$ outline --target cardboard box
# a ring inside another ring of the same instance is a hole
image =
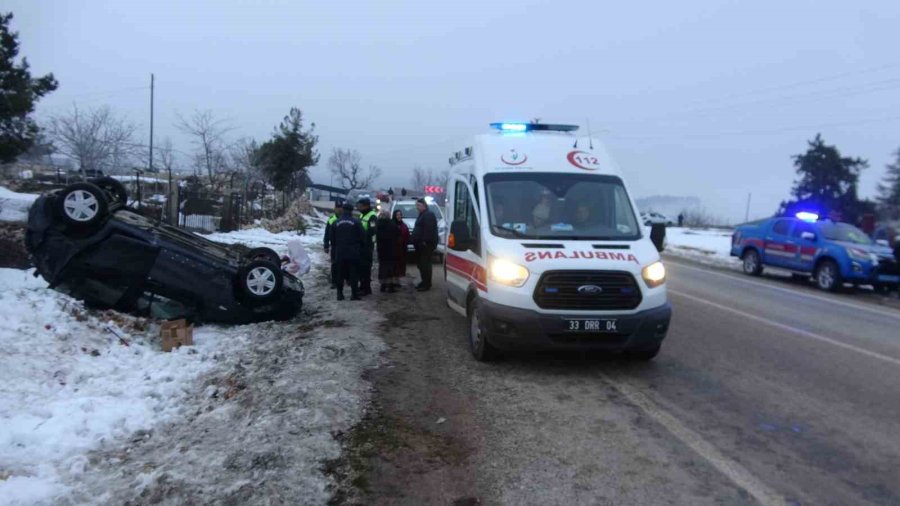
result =
[[[160,331],[161,339],[161,346],[163,351],[168,352],[175,348],[182,346],[189,346],[193,345],[193,325],[188,323],[184,318],[178,320],[166,321],[162,322]]]

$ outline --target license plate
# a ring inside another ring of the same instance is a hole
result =
[[[900,282],[900,276],[894,275],[879,275],[878,277],[878,281],[883,282],[892,283],[896,283]]]
[[[616,319],[570,319],[566,321],[567,325],[566,330],[570,332],[607,333],[619,333],[618,322]]]

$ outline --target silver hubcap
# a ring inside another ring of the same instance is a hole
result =
[[[473,311],[472,317],[471,318],[470,337],[473,350],[477,350],[480,344],[481,339],[480,330],[480,324],[477,311]]]
[[[744,266],[745,272],[751,273],[755,271],[757,266],[756,256],[752,254],[747,254],[744,260]]]
[[[249,272],[247,276],[247,286],[250,292],[258,296],[264,296],[272,293],[276,285],[275,276],[271,269],[264,267],[256,267]]]
[[[818,275],[818,279],[820,287],[825,288],[830,288],[834,283],[834,274],[831,265],[827,265],[820,268]]]
[[[82,222],[86,222],[92,220],[99,213],[99,202],[90,192],[83,190],[74,190],[65,197],[64,204],[64,211],[69,218],[75,221]]]

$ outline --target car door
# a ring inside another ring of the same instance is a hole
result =
[[[451,223],[464,223],[465,227],[473,241],[472,245],[469,249],[462,251],[448,248],[445,257],[445,277],[448,288],[448,297],[461,307],[465,307],[466,297],[469,287],[474,286],[482,290],[486,290],[486,273],[483,256],[483,244],[478,213],[478,205],[469,182],[461,178],[453,180],[454,187],[453,198],[451,202]]]
[[[795,220],[785,218],[783,219],[777,219],[772,225],[765,237],[764,256],[764,263],[774,266],[789,268],[793,265],[798,249],[796,241],[790,235]]]
[[[797,221],[794,225],[791,235],[797,249],[792,261],[791,266],[794,270],[809,272],[813,270],[815,260],[818,250],[818,242],[819,238],[815,226],[811,223],[801,221]]]

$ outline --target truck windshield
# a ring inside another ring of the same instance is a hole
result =
[[[872,244],[872,240],[861,230],[854,226],[846,223],[839,223],[823,222],[819,224],[824,238],[828,240],[847,242],[864,245]]]
[[[485,180],[490,228],[495,236],[534,239],[607,240],[634,240],[640,238],[640,229],[623,183],[619,177],[584,174],[537,173],[487,174]]]

